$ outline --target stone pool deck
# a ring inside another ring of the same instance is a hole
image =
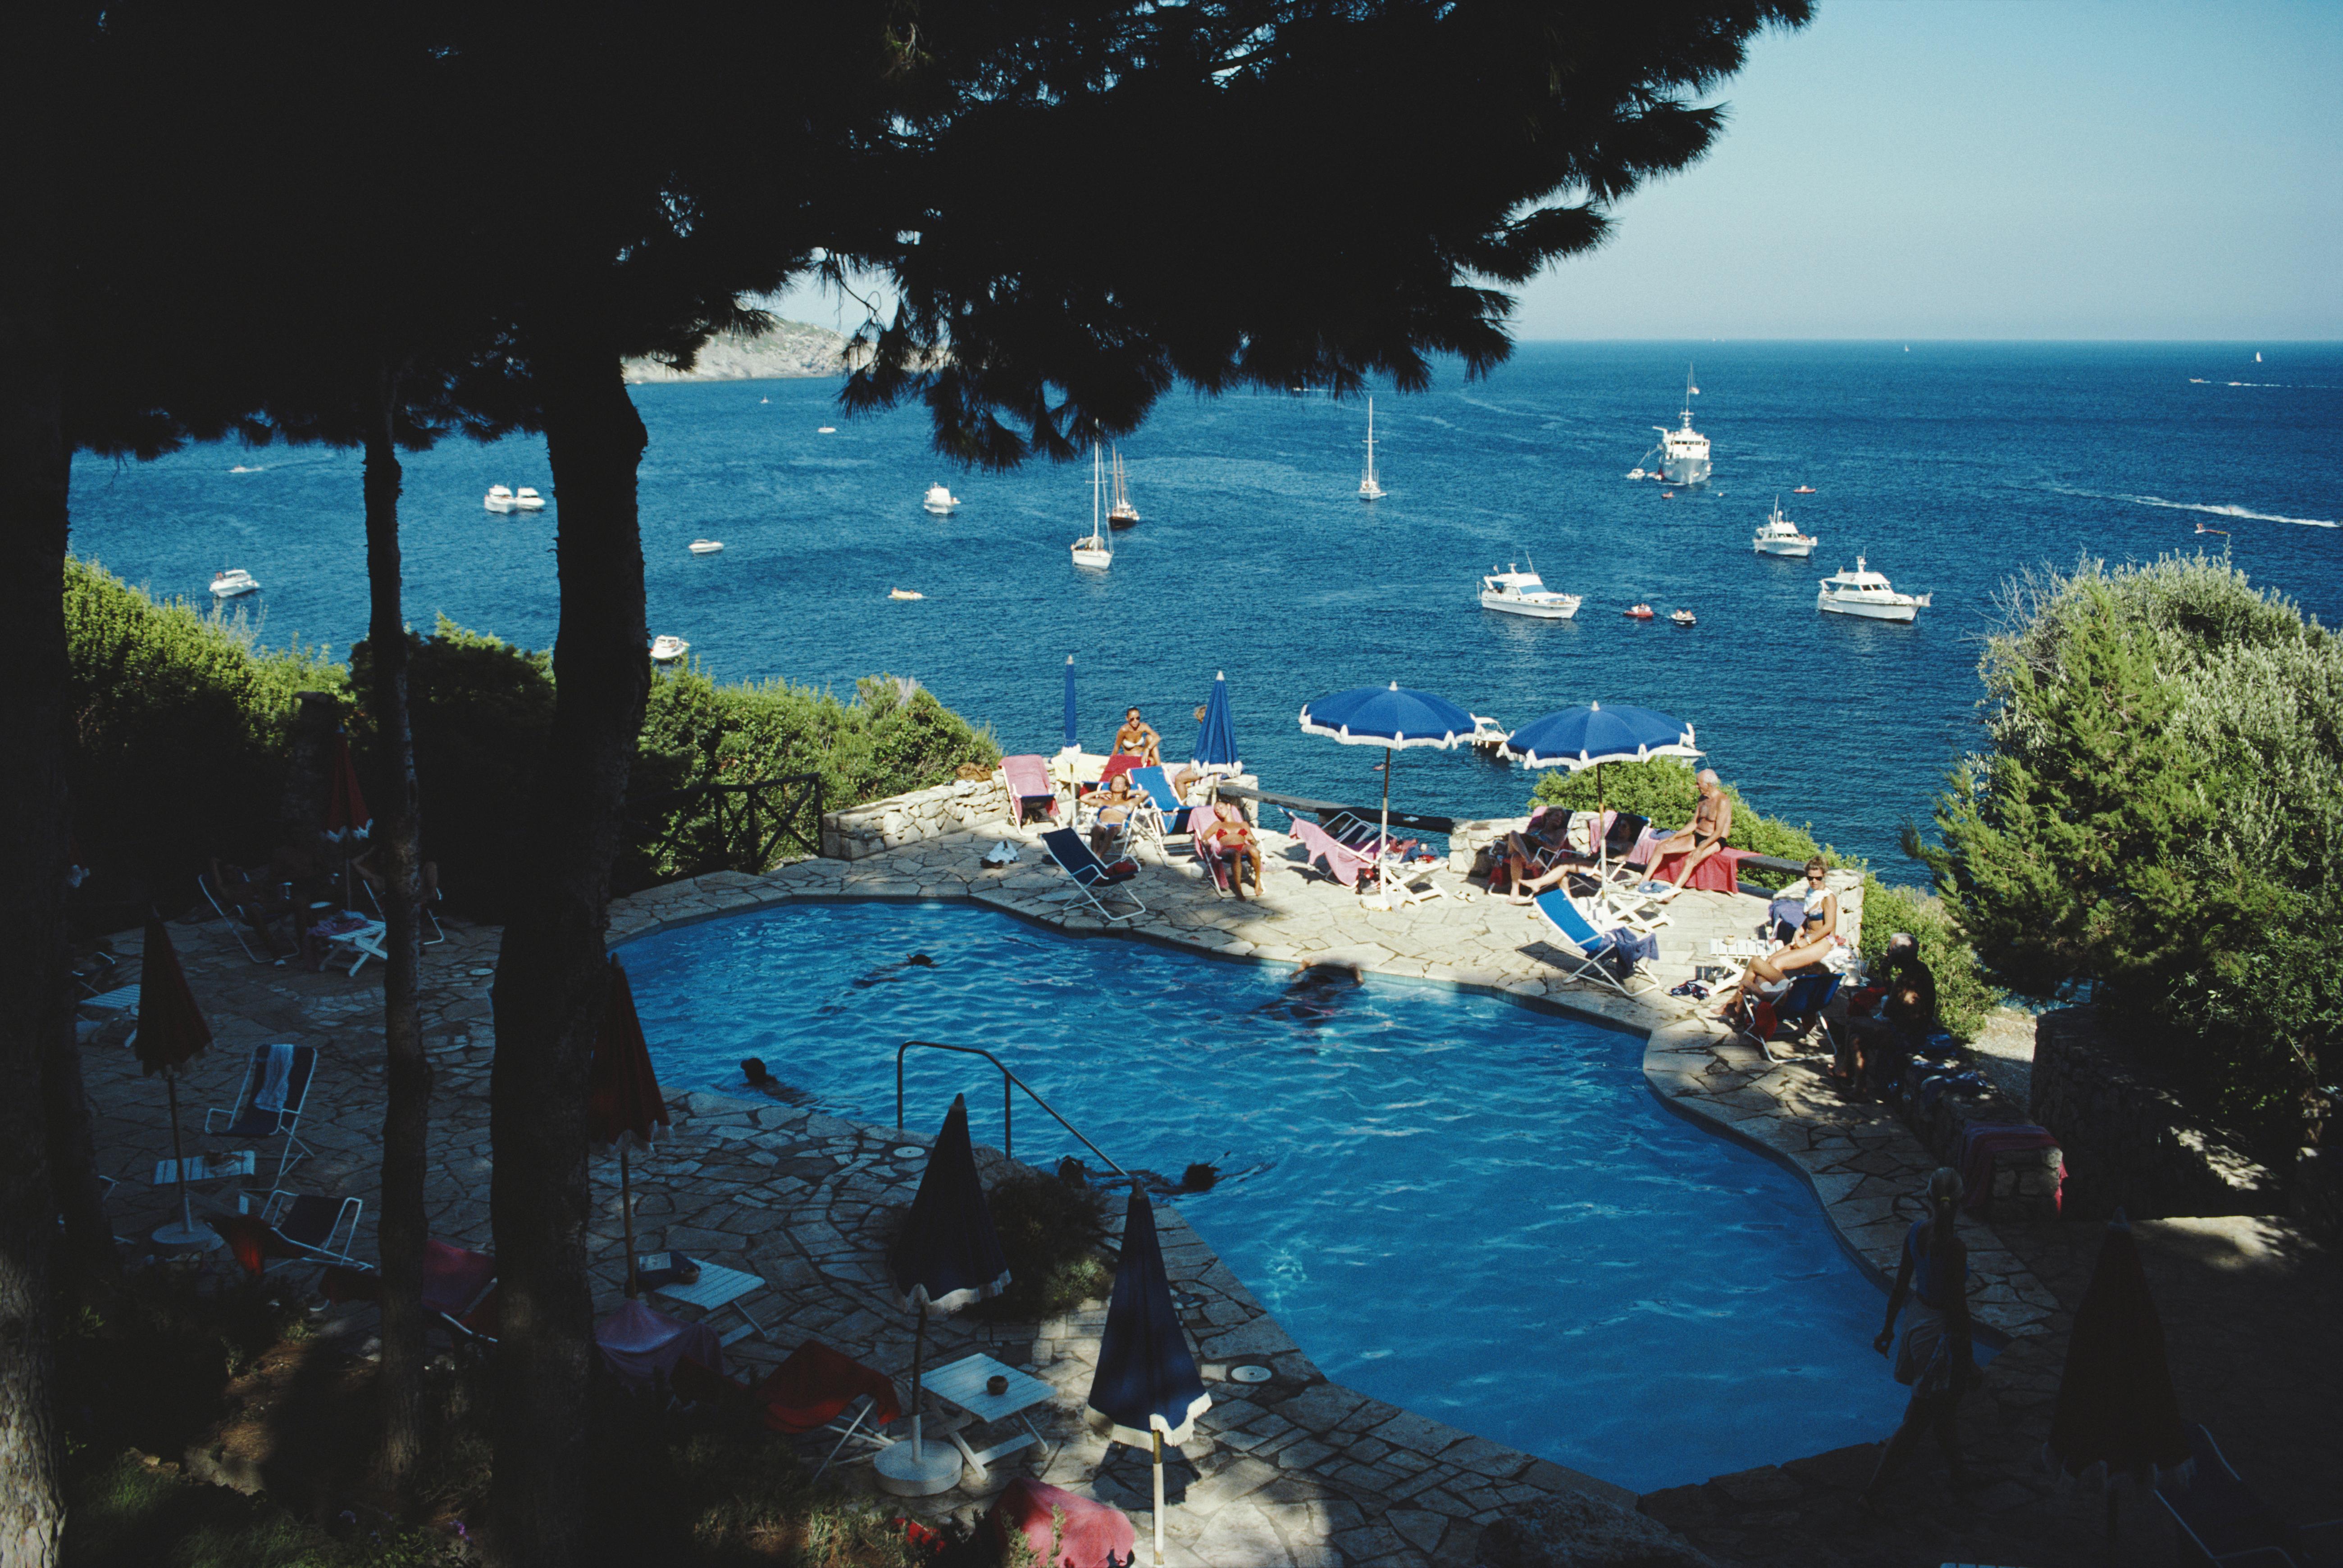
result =
[[[1178,1561],[1212,1565],[1470,1563],[1483,1528],[1502,1511],[1574,1491],[1634,1506],[1624,1490],[1387,1405],[1327,1381],[1169,1203],[1158,1208],[1173,1285],[1197,1298],[1187,1319],[1216,1401],[1173,1473],[1169,1529]],[[1236,960],[1342,961],[1403,979],[1476,987],[1647,1034],[1646,1078],[1671,1108],[1765,1151],[1805,1177],[1850,1251],[1875,1271],[1893,1269],[1896,1204],[1933,1161],[1885,1111],[1839,1101],[1809,1063],[1769,1063],[1724,1042],[1661,990],[1634,1002],[1557,980],[1530,912],[1476,892],[1384,913],[1279,858],[1257,902],[1222,898],[1184,864],[1149,865],[1135,884],[1153,912],[1115,929]],[[2045,1485],[2036,1462],[2071,1312],[2087,1271],[2090,1227],[1967,1227],[1981,1281],[1978,1316],[2012,1337],[1965,1416],[1965,1439],[1986,1485],[1971,1508],[1939,1504],[1925,1454],[1898,1518],[1875,1522],[1848,1504],[1874,1451],[1866,1446],[1654,1493],[1643,1504],[1723,1562],[1773,1563],[2095,1562],[2097,1506]],[[636,1172],[639,1242],[681,1249],[759,1274],[769,1287],[746,1303],[775,1333],[734,1347],[747,1365],[769,1365],[800,1337],[818,1336],[898,1375],[908,1372],[911,1335],[882,1282],[879,1226],[916,1184],[924,1137],[844,1121],[787,1104],[695,1094],[675,1097],[676,1137]],[[378,973],[315,975],[249,964],[217,921],[173,930],[217,1042],[188,1072],[181,1100],[186,1127],[234,1093],[250,1046],[286,1040],[317,1044],[325,1056],[302,1135],[319,1153],[288,1185],[368,1199],[357,1251],[369,1256],[382,1087]],[[692,921],[809,899],[971,900],[1075,932],[1102,930],[1026,835],[994,825],[851,862],[810,859],[759,878],[727,873],[654,890],[612,907],[612,942]],[[2182,1322],[2167,1319],[2177,1369],[2213,1365],[2192,1413],[2250,1386],[2280,1417],[2255,1411],[2262,1429],[2334,1453],[2333,1374],[2256,1378],[2208,1348],[2243,1325],[2278,1326],[2336,1302],[2333,1260],[2283,1237],[2163,1235],[2151,1225],[2142,1236],[2209,1346],[2197,1355]],[[488,1248],[487,1078],[494,1044],[488,996],[500,930],[455,923],[424,962],[425,1026],[437,1070],[430,1209],[436,1235]],[[1101,1312],[1036,1324],[944,1323],[936,1355],[983,1351],[1051,1382],[1045,1479],[1121,1504],[1148,1529],[1147,1467],[1091,1437],[1079,1420]],[[169,1196],[143,1180],[169,1145],[160,1081],[140,1079],[113,1030],[85,1051],[103,1169],[124,1179],[111,1203],[120,1233],[140,1237],[168,1215]],[[1685,975],[1711,936],[1746,934],[1758,902],[1687,892],[1663,934],[1662,984]],[[598,1304],[615,1305],[621,1282],[614,1161],[597,1164]],[[1020,863],[989,869],[977,857],[1003,836],[1027,844]],[[2166,1533],[2135,1508],[2141,1543],[2167,1561]],[[1265,1385],[1225,1382],[1228,1368],[1249,1362],[1272,1370]],[[2301,1507],[2332,1485],[2299,1465]],[[966,1491],[936,1501],[936,1510],[976,1507]],[[2280,1446],[2272,1435],[2246,1438],[2255,1457]],[[1023,1454],[993,1470],[992,1486],[1021,1469]]]

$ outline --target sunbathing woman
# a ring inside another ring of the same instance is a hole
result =
[[[1836,901],[1834,896],[1821,905],[1808,909],[1798,934],[1770,954],[1753,960],[1739,980],[1717,993],[1718,1007],[1712,1016],[1721,1020],[1731,1017],[1745,990],[1755,995],[1772,996],[1785,989],[1795,975],[1825,966],[1844,944],[1836,934]]]
[[[1510,885],[1509,900],[1516,905],[1531,902],[1534,895],[1560,882],[1569,870],[1581,863],[1569,851],[1570,812],[1550,809],[1522,830],[1508,833],[1506,843],[1506,870]]]
[[[1254,895],[1261,894],[1262,854],[1259,840],[1240,809],[1234,805],[1224,803],[1214,806],[1214,819],[1204,830],[1204,839],[1213,852],[1232,858],[1232,881],[1237,896],[1242,899],[1245,867],[1249,859],[1252,866]]]
[[[1103,788],[1081,796],[1082,802],[1098,809],[1091,831],[1091,841],[1093,853],[1102,859],[1108,859],[1120,829],[1128,821],[1131,810],[1146,798],[1133,785],[1127,771],[1116,774]]]

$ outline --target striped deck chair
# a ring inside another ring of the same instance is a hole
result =
[[[1642,979],[1644,992],[1656,989],[1656,982],[1640,973],[1640,962],[1623,981],[1602,960],[1615,943],[1615,935],[1598,932],[1577,904],[1563,890],[1555,889],[1535,896],[1533,906],[1558,940],[1554,945],[1568,960],[1569,979],[1594,980],[1627,998],[1644,994],[1633,988],[1632,981]]]

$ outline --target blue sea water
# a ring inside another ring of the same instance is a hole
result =
[[[1284,971],[1113,940],[1078,940],[968,906],[851,904],[789,908],[663,931],[621,949],[661,1082],[746,1094],[738,1061],[751,1054],[836,1113],[885,1125],[893,1119],[896,1048],[911,1038],[991,1049],[1119,1164],[1178,1176],[1193,1161],[1218,1164],[1222,1181],[1176,1203],[1327,1375],[1406,1408],[1644,1492],[1878,1438],[1895,1426],[1904,1396],[1872,1346],[1883,1298],[1837,1245],[1805,1183],[1784,1170],[1668,1112],[1645,1085],[1640,1037],[1429,985],[1316,977],[1289,987]],[[1001,1145],[1000,1079],[981,1060],[913,1050],[905,1063],[906,1123],[930,1132],[962,1091],[979,1140]],[[1046,1169],[1065,1152],[1099,1163],[1028,1101],[1014,1107],[1015,1152]]]
[[[1395,678],[1513,724],[1587,699],[1656,706],[1694,723],[1715,764],[1761,808],[1895,870],[1900,823],[1924,816],[1950,761],[1976,744],[1976,658],[2000,584],[2025,568],[2211,548],[2333,625],[2343,612],[2343,345],[2217,345],[1532,343],[1482,383],[1447,368],[1423,396],[1376,396],[1383,502],[1355,500],[1365,408],[1315,396],[1172,397],[1123,447],[1141,526],[1121,536],[1110,575],[1077,575],[1065,547],[1090,524],[1089,466],[968,475],[932,456],[919,411],[846,420],[826,380],[637,387],[650,440],[640,487],[652,631],[683,635],[711,675],[835,686],[880,671],[914,676],[1016,750],[1056,749],[1064,658],[1077,657],[1085,744],[1102,749],[1125,704],[1139,704],[1181,753],[1215,670],[1226,669],[1243,756],[1272,790],[1372,800],[1381,754],[1300,735],[1294,715],[1312,696]],[[76,460],[74,548],[159,593],[203,597],[213,570],[241,565],[263,581],[264,639],[349,644],[367,620],[358,458],[331,452],[205,446],[145,466]],[[486,448],[458,442],[408,459],[404,513],[409,616],[427,628],[437,614],[528,646],[550,646],[557,618],[552,513],[496,517],[479,506],[490,483],[552,487],[541,438],[514,437]],[[1517,809],[1532,780],[1470,755],[1411,752],[1399,763],[1394,803],[1464,817]],[[1674,498],[1623,477],[1679,409],[1686,362],[1698,363],[1697,425],[1715,444],[1715,481]],[[1936,603],[1908,628],[1817,615],[1815,581],[1857,556]],[[1574,623],[1529,623],[1477,608],[1477,574],[1524,558],[1587,604]],[[1747,540],[1775,496],[1823,543],[1812,563],[1755,558]],[[1636,599],[1697,611],[1696,628],[1628,622],[1616,612]],[[967,503],[947,520],[922,512],[920,494],[942,479]],[[728,546],[707,558],[684,548],[703,535]]]

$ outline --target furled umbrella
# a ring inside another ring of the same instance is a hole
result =
[[[930,1316],[943,1317],[1007,1289],[1010,1269],[992,1221],[974,1161],[964,1096],[956,1096],[930,1154],[922,1178],[890,1260],[891,1282],[903,1304],[916,1315],[911,1400],[912,1439],[884,1449],[875,1460],[880,1488],[899,1495],[930,1495],[950,1488],[960,1474],[960,1455],[947,1446],[930,1453],[923,1444],[921,1402],[925,1325]]]
[[[1129,1201],[1121,1253],[1088,1404],[1093,1424],[1102,1424],[1111,1440],[1151,1451],[1152,1458],[1154,1565],[1164,1564],[1164,1445],[1182,1446],[1192,1439],[1194,1421],[1211,1403],[1173,1304],[1151,1202],[1135,1184]]]
[[[1500,755],[1531,769],[1561,767],[1574,772],[1591,766],[1596,769],[1599,816],[1604,808],[1604,767],[1612,762],[1643,762],[1660,757],[1700,757],[1693,727],[1662,712],[1634,706],[1592,703],[1551,713],[1513,731],[1500,749]],[[1600,859],[1601,871],[1607,878],[1607,859]]]
[[[1062,754],[1071,756],[1080,751],[1080,744],[1077,713],[1075,665],[1074,657],[1070,654],[1066,660],[1064,678]]]
[[[632,1299],[639,1294],[630,1191],[629,1146],[650,1147],[658,1131],[669,1123],[624,967],[615,956],[609,959],[604,1018],[594,1045],[588,1073],[588,1115],[590,1134],[597,1141],[618,1145],[626,1260],[626,1295]]]
[[[369,836],[373,819],[363,796],[346,730],[337,734],[330,779],[326,829],[327,837],[347,851]]]
[[[2045,1456],[2058,1473],[2076,1478],[2098,1471],[2107,1487],[2107,1541],[2111,1553],[2117,1532],[2117,1476],[2128,1474],[2145,1488],[2181,1475],[2192,1456],[2170,1375],[2163,1331],[2129,1223],[2119,1210],[2107,1231],[2072,1326]]]
[[[1224,672],[1218,671],[1203,712],[1192,762],[1199,770],[1220,769],[1232,772],[1241,770],[1242,766],[1236,744]]]
[[[208,1226],[198,1227],[192,1219],[187,1165],[181,1141],[176,1083],[182,1065],[210,1046],[213,1035],[195,1000],[163,920],[151,913],[146,924],[142,954],[137,1028],[130,1042],[146,1075],[162,1072],[166,1088],[175,1167],[182,1206],[181,1221],[153,1232],[157,1244],[207,1249],[219,1243],[219,1234]]]
[[[1343,744],[1377,746],[1385,749],[1381,832],[1377,847],[1378,881],[1389,908],[1392,879],[1389,863],[1389,806],[1392,764],[1397,749],[1419,746],[1448,749],[1473,735],[1476,722],[1467,711],[1434,694],[1399,688],[1394,680],[1387,688],[1356,688],[1304,704],[1298,719],[1303,731],[1333,739]]]

